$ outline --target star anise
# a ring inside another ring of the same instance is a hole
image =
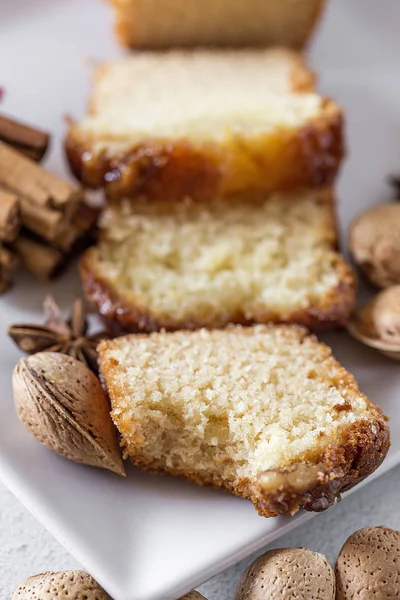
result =
[[[400,176],[390,176],[389,178],[389,182],[394,191],[395,197],[394,199],[398,201],[400,198]]]
[[[10,336],[21,350],[29,354],[46,351],[66,354],[84,363],[97,374],[97,344],[102,340],[110,336],[104,331],[88,335],[88,328],[87,313],[83,302],[80,298],[74,302],[70,319],[66,320],[53,297],[49,295],[45,298],[43,306],[45,319],[45,326],[30,324],[14,324],[7,330]]]

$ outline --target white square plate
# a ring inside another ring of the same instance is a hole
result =
[[[108,473],[72,464],[45,450],[26,433],[14,414],[10,380],[13,367],[20,355],[5,334],[6,326],[17,321],[40,321],[43,295],[51,290],[65,308],[81,290],[72,268],[71,273],[50,286],[41,285],[28,276],[19,281],[13,291],[0,299],[0,474],[7,485],[109,592],[115,600],[172,600],[285,532],[311,516],[303,514],[294,518],[264,519],[258,517],[251,504],[211,489],[203,489],[167,477],[153,476],[131,469],[126,481]],[[331,0],[330,8],[312,55],[313,62],[322,74],[322,86],[344,106],[347,116],[351,154],[339,186],[341,221],[346,229],[350,219],[361,209],[388,198],[390,193],[385,180],[390,173],[400,173],[400,110],[400,80],[396,72],[400,46],[397,25],[400,21],[400,6],[397,0],[385,0],[385,11],[377,0],[338,0]],[[112,36],[109,10],[98,0],[0,0],[0,85],[7,91],[0,109],[54,132],[53,146],[46,164],[56,172],[66,175],[61,146],[65,114],[82,115],[88,91],[90,69],[87,59],[107,59],[122,54]],[[357,376],[361,387],[392,418],[393,447],[380,473],[400,462],[400,401],[400,370],[398,365],[355,343],[343,333],[329,338],[339,359]]]

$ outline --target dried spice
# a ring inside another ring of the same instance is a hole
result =
[[[83,301],[78,298],[74,303],[70,318],[66,320],[57,304],[52,296],[47,296],[44,301],[44,307],[45,322],[44,326],[33,324],[16,324],[11,326],[7,332],[21,350],[29,354],[46,351],[59,353],[68,355],[84,363],[92,370],[97,373],[97,346],[100,341],[109,337],[108,332],[102,331],[92,334],[88,334],[88,326],[87,313]]]
[[[390,176],[389,178],[389,182],[394,192],[395,198],[396,200],[400,201],[400,176]]]
[[[50,135],[43,131],[28,125],[21,123],[14,119],[0,115],[0,139],[13,147],[33,160],[40,161],[46,153],[50,139]]]
[[[12,283],[12,278],[13,272],[18,263],[16,256],[10,250],[6,248],[0,243],[0,295],[6,291],[11,287]]]

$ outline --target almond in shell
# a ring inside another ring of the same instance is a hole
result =
[[[353,337],[368,346],[376,349],[394,360],[400,360],[400,285],[389,287],[382,291],[362,308],[354,314],[352,319],[348,324],[348,331]]]
[[[284,548],[268,551],[249,566],[239,583],[235,600],[294,600],[300,599],[329,600],[335,600],[335,578],[334,573],[325,556],[304,548]]]
[[[379,287],[383,288],[400,283],[400,203],[385,204],[374,207],[364,212],[356,218],[351,227],[349,237],[349,247],[355,262],[370,282]]]
[[[124,476],[125,472],[118,444],[116,430],[111,419],[109,401],[97,377],[87,366],[70,356],[49,352],[42,352],[21,359],[14,369],[13,378],[14,399],[18,417],[32,435],[43,445],[70,460],[92,466],[108,469]]]
[[[359,530],[350,536],[342,548],[336,563],[337,600],[365,600],[369,599],[384,600],[399,598],[400,590],[400,532],[384,527],[370,527]]]
[[[76,571],[46,572],[30,577],[20,584],[12,596],[12,600],[108,600],[112,600],[110,596],[105,592],[89,574],[83,571],[78,570]]]

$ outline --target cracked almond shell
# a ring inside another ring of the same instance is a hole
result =
[[[356,339],[368,346],[376,349],[395,360],[400,360],[400,285],[396,285],[383,290],[362,308],[357,311],[348,325],[349,333]]]
[[[21,359],[14,369],[13,376],[13,384],[14,400],[18,416],[28,431],[41,443],[48,448],[70,460],[88,465],[107,469],[124,476],[125,472],[118,444],[116,430],[111,420],[109,401],[98,379],[87,366],[75,359],[66,355],[48,352],[42,352]]]
[[[355,262],[368,280],[375,285],[383,288],[400,283],[400,203],[380,205],[364,212],[358,216],[351,226],[349,237],[349,247]]]
[[[295,600],[301,598],[319,600],[335,600],[335,575],[325,556],[307,549],[291,548],[268,551],[249,566],[238,585],[235,600]]]
[[[89,574],[83,571],[77,570],[75,571],[46,572],[28,578],[18,586],[13,595],[11,600],[112,600],[110,596],[105,592]]]

